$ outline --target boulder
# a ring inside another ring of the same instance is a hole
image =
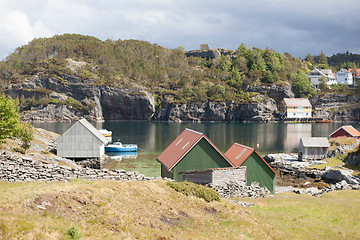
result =
[[[322,178],[323,179],[329,182],[333,183],[337,183],[343,181],[343,180],[350,184],[359,184],[359,182],[355,177],[351,176],[351,172],[340,169],[332,169],[323,173]]]

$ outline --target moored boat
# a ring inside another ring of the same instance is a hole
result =
[[[330,120],[317,120],[314,122],[319,123],[331,123],[334,121]]]
[[[137,150],[137,145],[135,144],[123,144],[120,142],[115,142],[111,144],[109,144],[106,146],[105,147],[105,151],[108,152],[136,152]]]
[[[110,142],[112,141],[112,131],[110,131],[106,129],[99,129],[101,130],[97,130]]]

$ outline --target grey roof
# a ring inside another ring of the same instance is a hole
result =
[[[104,143],[108,143],[108,141],[105,136],[104,136],[90,123],[84,118],[78,121],[79,122],[84,126],[95,136],[101,141]]]
[[[330,147],[328,140],[326,137],[312,137],[310,138],[301,138],[300,142],[301,140],[302,142],[304,147]]]
[[[332,73],[331,69],[320,69],[320,71],[324,74],[328,75]]]
[[[102,142],[105,144],[109,143],[108,142],[108,140],[90,123],[84,118],[78,121],[74,124],[59,137],[55,142],[56,142],[66,134],[69,130],[71,128],[75,125],[77,124],[81,124],[87,129],[97,138]]]

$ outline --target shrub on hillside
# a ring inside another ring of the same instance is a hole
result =
[[[216,201],[220,201],[220,196],[218,192],[217,192],[213,189],[200,185],[189,182],[168,182],[167,185],[174,189],[176,191],[184,194],[188,196],[189,195],[195,196],[203,199],[207,202]]]

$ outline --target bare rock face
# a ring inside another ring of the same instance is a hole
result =
[[[359,98],[356,96],[352,96],[333,94],[327,94],[323,96],[317,96],[310,99],[311,103],[314,107],[314,113],[313,117],[317,117],[327,119],[331,119],[337,121],[359,121],[360,117]]]
[[[228,111],[227,120],[232,121],[255,121],[266,122],[270,121],[275,120],[278,110],[276,104],[274,100],[268,97],[262,95],[258,95],[253,98],[251,103],[238,105],[239,106],[230,106]]]
[[[222,102],[218,103],[210,102],[199,103],[181,104],[172,104],[165,101],[163,103],[161,111],[158,114],[156,118],[157,120],[168,121],[173,121],[177,122],[184,121],[196,121],[194,122],[203,121],[225,121],[226,117],[226,103]]]
[[[273,99],[260,95],[258,95],[252,99],[251,103],[238,105],[233,103],[217,102],[192,103],[188,104],[174,104],[163,102],[162,108],[156,117],[156,120],[181,122],[182,121],[193,121],[197,122],[204,121],[262,121],[262,122],[274,120],[277,109],[275,101]]]
[[[208,50],[195,50],[189,51],[185,53],[187,57],[195,57],[208,58],[213,59],[213,58],[217,59],[221,57],[221,56],[220,52],[216,49],[212,49]]]
[[[150,120],[155,112],[155,104],[153,96],[147,92],[143,90],[137,91],[122,89],[113,89],[108,87],[102,90],[101,99],[101,105],[103,110],[104,118],[108,120]]]
[[[40,104],[35,106],[31,106],[30,109],[23,109],[23,120],[38,121],[74,121],[84,117],[90,120],[97,121],[110,120],[108,119],[119,120],[150,120],[155,111],[155,105],[153,96],[144,89],[134,90],[130,90],[117,87],[110,88],[108,87],[100,87],[93,83],[84,81],[72,75],[65,75],[62,79],[46,76],[39,76],[37,75],[32,78],[19,85],[9,86],[6,93],[14,98],[19,98],[23,96],[26,98],[33,98],[37,100],[48,99],[52,100],[52,104]],[[82,105],[82,107],[75,107],[76,103]]]
[[[50,104],[46,106],[42,106],[31,107],[30,111],[25,111],[22,116],[21,120],[26,121],[61,121],[70,122],[76,120],[78,120],[82,118],[81,113],[77,112],[70,107],[65,105],[60,105]]]
[[[267,95],[271,98],[275,100],[276,104],[279,105],[284,98],[294,98],[295,96],[291,89],[291,85],[289,84],[282,86],[277,85],[273,84],[274,85],[259,85],[247,86],[244,91],[251,92],[257,92],[264,95],[266,94]]]

